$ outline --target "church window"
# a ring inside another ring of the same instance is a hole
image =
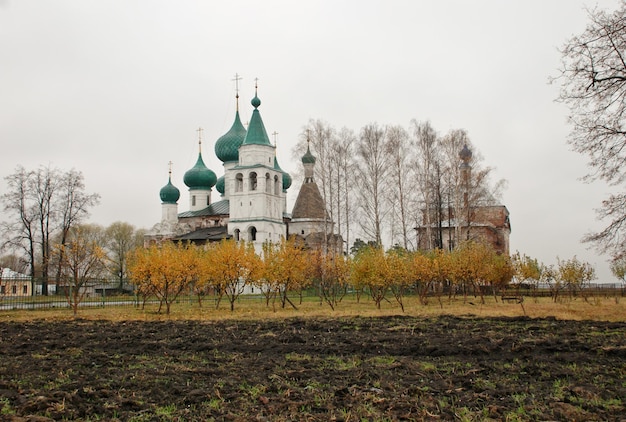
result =
[[[206,199],[206,205],[209,206],[210,204],[210,196],[207,196]]]
[[[252,226],[249,230],[249,241],[256,241],[257,235],[257,231],[256,227]]]
[[[239,229],[235,229],[233,233],[233,238],[234,236],[235,241],[239,241],[240,239],[240,231]]]
[[[267,193],[271,193],[272,187],[270,175],[269,173],[266,173],[265,178],[265,192]]]
[[[239,172],[236,176],[235,191],[238,192],[242,192],[243,190],[243,175],[240,173]]]
[[[196,204],[196,197],[194,194],[191,199],[192,199],[192,206],[195,206]]]
[[[257,188],[257,176],[256,172],[251,172],[249,176],[250,190],[255,191]]]
[[[303,231],[302,229],[301,234],[304,235],[305,233],[304,229]]]
[[[274,193],[275,195],[279,195],[280,187],[279,180],[278,176],[274,176]]]

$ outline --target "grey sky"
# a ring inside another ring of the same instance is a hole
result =
[[[147,229],[160,220],[159,190],[167,181],[167,162],[173,161],[173,183],[181,190],[180,211],[188,209],[183,173],[194,165],[197,154],[197,127],[204,127],[204,162],[220,176],[224,172],[213,152],[214,141],[228,130],[234,117],[234,73],[242,75],[240,109],[244,122],[250,116],[254,78],[259,77],[260,110],[268,132],[278,132],[278,156],[282,169],[294,172],[300,163],[291,160],[291,149],[309,118],[324,120],[338,128],[345,126],[356,131],[370,122],[408,126],[411,119],[428,120],[442,134],[457,127],[465,129],[489,166],[496,167],[495,177],[509,180],[503,201],[510,211],[512,224],[511,247],[549,264],[575,255],[596,265],[600,281],[614,281],[605,259],[578,242],[586,232],[602,228],[593,211],[610,190],[602,184],[587,185],[578,180],[586,173],[585,158],[568,150],[565,106],[554,102],[559,87],[548,84],[548,77],[556,75],[560,57],[557,49],[571,36],[583,31],[588,21],[584,6],[594,7],[596,3],[576,0],[542,1],[240,1],[236,2],[128,0],[0,0],[0,167],[3,178],[20,164],[30,169],[49,164],[66,170],[73,167],[84,172],[88,192],[101,193],[102,203],[92,211],[91,221],[105,226],[118,219]],[[611,11],[619,6],[616,0],[598,1],[597,6]],[[299,186],[292,186],[288,195],[292,203]],[[0,193],[7,187],[2,179]]]

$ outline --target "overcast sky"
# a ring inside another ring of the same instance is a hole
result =
[[[556,75],[560,60],[558,49],[570,37],[583,31],[588,21],[585,7],[612,10],[619,6],[616,0],[432,1],[260,1],[54,0],[0,0],[0,174],[4,178],[20,165],[32,170],[42,165],[83,171],[87,191],[101,194],[101,204],[94,209],[89,220],[105,226],[117,220],[148,229],[161,219],[159,189],[167,183],[168,161],[173,161],[173,182],[181,191],[179,211],[188,210],[188,196],[181,178],[197,159],[197,127],[204,128],[203,155],[208,166],[222,176],[221,162],[213,155],[214,142],[229,129],[235,113],[233,75],[240,73],[240,109],[244,122],[250,117],[255,78],[259,78],[260,111],[268,132],[278,132],[278,157],[282,168],[293,173],[301,163],[291,160],[291,150],[308,119],[321,119],[338,128],[345,126],[357,132],[368,123],[409,126],[411,119],[428,120],[442,135],[452,129],[465,129],[488,166],[496,167],[495,178],[509,181],[503,199],[512,217],[511,247],[549,264],[575,255],[595,265],[601,282],[614,282],[604,256],[598,256],[579,241],[586,232],[603,228],[593,212],[610,190],[602,184],[586,185],[579,180],[586,174],[586,159],[571,151],[566,143],[568,128],[565,106],[555,102],[559,87],[548,84],[548,77]],[[294,184],[288,195],[292,204],[299,187]],[[6,190],[5,179],[0,180],[0,194]]]

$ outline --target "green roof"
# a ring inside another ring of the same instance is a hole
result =
[[[205,189],[210,190],[215,185],[217,178],[214,172],[206,167],[203,161],[201,153],[199,153],[197,161],[194,167],[185,173],[183,181],[190,189]]]
[[[272,146],[270,142],[259,111],[258,112],[258,107],[261,103],[256,94],[251,103],[255,108],[253,111],[252,116],[249,123],[247,132],[242,145],[263,145]]]
[[[221,194],[223,195],[225,190],[225,180],[224,176],[222,176],[218,178],[215,186],[217,191]]]
[[[238,161],[238,151],[246,136],[246,130],[240,119],[238,110],[236,113],[235,120],[228,132],[218,139],[214,147],[216,156],[223,162],[227,162]]]
[[[315,164],[316,161],[316,157],[311,154],[310,149],[308,143],[307,145],[307,149],[306,153],[302,156],[301,160],[303,164]]]
[[[274,160],[274,169],[281,172],[282,173],[282,177],[283,191],[286,191],[291,186],[292,182],[292,178],[288,173],[281,169],[278,163],[277,157],[275,155]]]
[[[211,204],[207,207],[201,210],[195,211],[188,211],[177,214],[179,218],[183,218],[203,216],[215,216],[228,215],[230,210],[229,207],[229,200],[223,200]]]
[[[160,196],[162,203],[169,204],[176,204],[180,197],[180,193],[179,189],[172,185],[171,180],[171,175],[168,180],[168,184],[163,187],[160,191]]]

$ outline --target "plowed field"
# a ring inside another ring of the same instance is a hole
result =
[[[0,420],[21,421],[71,420],[168,421],[239,421],[262,420],[272,421],[445,420],[626,420],[626,323],[565,321],[552,319],[448,317],[426,319],[413,317],[349,318],[295,318],[261,321],[175,321],[159,322],[62,321],[0,322]]]

